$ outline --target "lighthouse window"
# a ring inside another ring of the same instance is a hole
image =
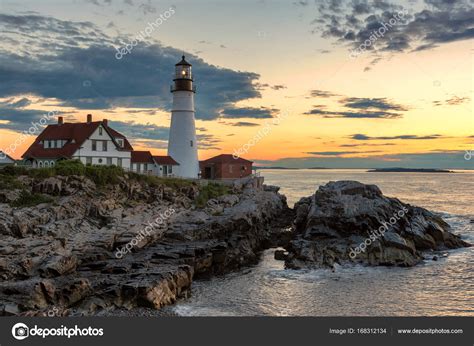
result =
[[[190,146],[193,147],[193,141],[191,139],[190,144]]]

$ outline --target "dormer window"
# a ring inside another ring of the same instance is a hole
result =
[[[116,139],[116,141],[119,146],[119,147],[123,148],[124,144],[124,143],[123,139]]]
[[[103,133],[103,128],[101,127],[99,127],[99,135],[101,135],[102,137]]]

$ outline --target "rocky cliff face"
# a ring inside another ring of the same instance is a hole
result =
[[[116,308],[150,307],[158,308],[187,296],[193,279],[197,277],[222,273],[256,262],[261,249],[270,245],[279,245],[288,234],[287,229],[271,226],[277,224],[284,226],[290,212],[286,204],[286,199],[272,189],[257,190],[245,188],[209,201],[205,208],[195,208],[194,201],[199,192],[197,185],[174,188],[164,186],[151,186],[135,181],[122,179],[120,184],[100,188],[87,178],[71,176],[49,178],[42,180],[20,177],[24,185],[35,192],[54,196],[54,202],[27,208],[12,208],[7,203],[18,198],[19,191],[0,191],[0,315],[43,315],[50,310],[60,315],[74,313],[91,314]]]
[[[301,199],[295,206],[295,232],[288,248],[289,253],[286,257],[286,265],[290,268],[315,267],[331,267],[336,263],[340,264],[353,262],[371,265],[380,265],[413,266],[423,259],[422,252],[429,250],[439,250],[471,246],[450,232],[450,226],[438,216],[424,209],[403,203],[397,199],[385,197],[376,185],[367,185],[354,181],[339,181],[330,183],[319,188],[314,195]]]

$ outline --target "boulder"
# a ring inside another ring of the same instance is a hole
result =
[[[329,183],[319,188],[314,195],[301,199],[295,206],[294,234],[289,247],[289,254],[286,259],[286,265],[290,268],[315,267],[332,267],[335,263],[352,262],[374,265],[412,266],[423,260],[422,251],[471,246],[450,231],[450,226],[438,216],[425,209],[403,203],[397,199],[385,197],[377,186],[363,184],[356,181],[339,181]]]

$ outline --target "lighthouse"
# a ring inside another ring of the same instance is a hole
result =
[[[173,100],[171,122],[168,146],[168,155],[180,164],[175,172],[177,176],[188,178],[198,178],[199,168],[195,123],[194,96],[196,90],[193,84],[192,69],[192,65],[188,63],[183,54],[182,60],[175,65],[175,75],[171,89],[173,96]]]

